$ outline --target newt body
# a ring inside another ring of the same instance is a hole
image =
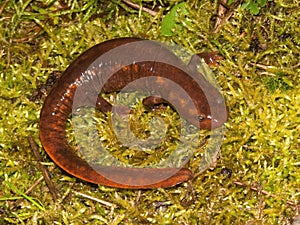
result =
[[[67,143],[66,134],[66,122],[73,109],[84,106],[90,106],[95,107],[103,112],[112,111],[112,105],[102,98],[99,94],[119,91],[131,82],[144,78],[143,82],[138,82],[129,90],[138,90],[146,87],[150,90],[155,89],[156,96],[151,96],[142,102],[146,105],[151,106],[162,103],[170,103],[180,115],[198,128],[209,130],[220,126],[226,121],[228,116],[222,95],[200,74],[189,66],[184,64],[181,60],[168,50],[155,42],[146,41],[136,38],[120,38],[101,43],[91,48],[78,57],[67,69],[56,83],[46,99],[40,115],[40,137],[44,148],[54,162],[67,172],[79,178],[89,182],[119,188],[145,189],[163,187],[170,187],[176,185],[192,178],[193,174],[189,169],[181,168],[125,168],[109,166],[96,168],[90,165],[76,154]],[[211,55],[206,55],[206,62],[211,61]],[[117,51],[126,52],[125,57]],[[176,87],[180,85],[180,90]]]

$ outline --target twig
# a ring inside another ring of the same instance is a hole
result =
[[[222,18],[226,17],[225,16],[225,12],[226,14],[227,9],[222,2],[220,2],[218,8],[217,18],[215,24],[213,33],[217,33],[219,30],[220,26],[222,22]],[[227,4],[227,2],[229,1],[225,0],[224,1],[223,3]]]
[[[38,151],[38,148],[36,144],[31,136],[29,136],[28,139],[32,150],[37,160],[38,164],[37,164],[39,169],[42,173],[45,180],[47,186],[51,194],[54,201],[56,201],[58,198],[57,192],[55,186],[50,178],[50,174],[48,169],[43,165],[40,163],[43,161],[41,156]]]
[[[264,71],[265,72],[261,72],[261,75],[266,75],[267,76],[273,77],[277,76],[273,73],[268,72]]]
[[[27,195],[23,192],[18,189],[18,188],[8,181],[6,179],[5,183],[9,186],[9,188],[12,190],[23,197],[23,198],[28,200],[29,201],[34,205],[38,207],[40,210],[45,211],[45,208],[31,197]]]
[[[35,27],[33,28],[27,32],[29,33],[30,31],[34,31],[34,33],[30,36],[25,37],[21,38],[16,38],[12,39],[12,42],[21,43],[29,42],[33,40],[33,39],[39,35],[42,30],[42,28],[40,27]]]
[[[269,66],[261,64],[255,63],[250,63],[250,64],[259,68],[262,69],[266,70],[271,69],[275,69],[277,68],[273,66]]]
[[[157,12],[154,11],[144,7],[142,7],[139,5],[134,3],[129,0],[122,0],[123,2],[135,9],[141,10],[140,9],[145,12],[146,12],[152,16],[156,16]]]
[[[293,69],[299,67],[300,67],[300,61],[299,63],[293,66],[290,67],[293,68]]]
[[[280,69],[280,68],[273,66],[269,66],[261,64],[255,63],[249,63],[252,65],[257,67],[261,69],[267,70],[272,69]],[[294,69],[300,66],[300,62],[295,65],[290,67],[290,68]]]
[[[10,0],[6,0],[2,5],[0,8],[0,15],[1,15],[6,6],[9,1]]]
[[[251,186],[250,189],[254,191],[259,192],[263,194],[267,195],[273,198],[278,198],[283,201],[286,201],[287,204],[293,206],[297,206],[297,204],[291,200],[286,200],[274,194],[264,190],[259,190],[258,188]],[[233,184],[235,184],[239,186],[246,187],[247,187],[247,185],[239,181],[233,181]]]
[[[35,183],[24,192],[27,196],[42,180],[43,182],[44,178],[42,175],[41,177],[37,179]],[[10,210],[11,210],[18,206],[24,199],[25,198],[20,198],[22,199],[18,199],[12,206],[11,208],[10,206]],[[55,168],[53,167],[49,169],[50,172]]]
[[[98,202],[104,205],[104,206],[117,208],[117,205],[114,204],[100,199],[96,198],[86,194],[80,192],[74,191],[74,193],[85,198]]]
[[[138,204],[141,196],[141,192],[142,193],[140,189],[138,192],[138,193],[137,197],[135,202],[137,203],[135,204]]]
[[[228,6],[227,5],[227,0],[226,0],[222,2],[221,1],[218,10],[218,15],[213,31],[213,33],[218,33],[218,32],[223,24],[227,22],[234,12],[237,7],[241,4],[242,0],[236,0],[232,5]]]

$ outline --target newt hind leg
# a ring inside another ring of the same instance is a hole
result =
[[[169,104],[168,101],[167,101],[164,99],[162,97],[153,95],[154,96],[149,96],[143,99],[143,105],[144,105],[146,109],[151,110],[155,110],[164,109],[166,107],[165,104]]]

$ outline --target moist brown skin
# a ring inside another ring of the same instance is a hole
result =
[[[193,174],[189,169],[181,168],[125,168],[109,166],[103,167],[98,167],[97,171],[74,152],[68,144],[66,137],[66,123],[67,119],[72,112],[73,102],[76,89],[81,86],[84,72],[89,68],[90,64],[100,56],[117,47],[131,43],[138,44],[142,39],[134,38],[121,38],[102,43],[91,48],[76,59],[67,69],[54,86],[46,99],[40,115],[40,137],[44,148],[55,163],[63,169],[76,177],[89,182],[112,187],[137,189],[164,188],[173,186],[193,178]],[[217,99],[222,99],[220,93],[214,88],[196,71],[192,69],[190,72],[197,76],[198,82],[201,82],[201,87],[186,73],[190,68],[182,63],[177,57],[167,50],[162,50],[162,58],[171,58],[172,63],[180,64],[179,68],[161,62],[147,61],[123,66],[115,71],[105,84],[103,84],[102,92],[106,93],[119,91],[129,83],[141,77],[147,77],[151,76],[158,77],[154,85],[160,85],[161,89],[170,91],[167,97],[172,105],[180,105],[184,103],[185,99],[178,95],[176,90],[168,90],[168,85],[161,81],[161,77],[168,78],[181,86],[189,95],[196,107],[196,112],[191,112],[188,107],[180,107],[176,109],[184,118],[194,125],[203,129],[209,130],[222,125],[227,119],[227,112],[224,113],[224,102],[213,102]],[[153,43],[148,46],[138,47],[133,47],[133,52],[143,51],[143,54],[156,54],[158,44]],[[94,105],[89,99],[89,93],[95,92],[92,87],[88,87],[87,93],[79,98],[77,107],[89,105]],[[112,106],[102,98],[98,97],[95,107],[103,112],[111,111]],[[151,107],[154,105],[168,102],[162,98],[155,96],[152,101],[152,95],[144,103]],[[217,122],[211,121],[210,108],[211,105],[216,108]],[[205,59],[208,63],[215,55],[213,52],[211,55],[205,55]],[[107,175],[112,176],[114,179],[108,179]]]

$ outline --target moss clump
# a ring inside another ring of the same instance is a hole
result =
[[[293,86],[293,84],[289,78],[287,78],[281,74],[279,73],[278,73],[274,75],[276,76],[267,77],[263,78],[262,81],[265,85],[268,90],[273,91],[278,90],[276,89],[281,89],[285,91],[292,88]]]

